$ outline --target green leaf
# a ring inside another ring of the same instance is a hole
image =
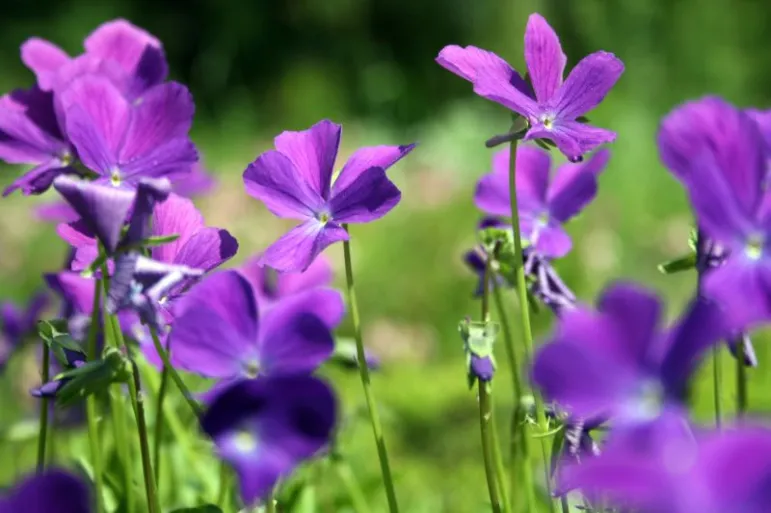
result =
[[[664,274],[672,274],[693,269],[696,267],[696,257],[695,252],[687,255],[677,258],[661,264],[657,267],[659,271]]]
[[[68,363],[64,349],[73,351],[82,352],[82,347],[78,342],[71,338],[67,331],[67,321],[63,319],[56,319],[49,321],[38,321],[37,326],[37,330],[40,337],[49,348],[58,362],[64,366],[68,366]]]
[[[102,359],[88,362],[77,368],[68,370],[58,375],[55,379],[71,379],[57,393],[57,403],[61,406],[68,406],[90,395],[104,391],[113,383],[126,383],[131,377],[131,369],[129,360],[118,350],[114,348],[107,348]]]
[[[223,510],[217,506],[212,504],[207,504],[207,505],[178,509],[173,510],[173,511],[169,513],[223,513]]]

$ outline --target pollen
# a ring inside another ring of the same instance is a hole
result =
[[[763,253],[764,242],[764,238],[761,236],[751,236],[747,242],[744,252],[747,257],[752,260],[756,260],[760,259]]]
[[[245,429],[240,429],[233,437],[233,444],[236,450],[241,453],[252,453],[257,447],[257,439],[255,435]]]
[[[110,182],[114,187],[118,187],[122,184],[122,180],[120,172],[118,169],[114,169],[111,173],[110,178]]]

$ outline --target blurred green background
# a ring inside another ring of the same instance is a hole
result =
[[[6,1],[0,27],[0,90],[31,86],[33,78],[18,59],[18,46],[29,36],[40,36],[78,54],[83,38],[102,21],[123,16],[162,39],[174,79],[189,85],[198,104],[193,136],[220,182],[216,192],[198,201],[210,225],[228,228],[242,244],[235,264],[264,248],[290,225],[274,218],[242,189],[241,172],[283,129],[302,130],[324,116],[344,124],[342,159],[359,145],[419,142],[418,149],[389,173],[403,191],[402,204],[381,222],[353,228],[353,250],[366,343],[385,363],[373,384],[381,404],[403,511],[418,513],[484,511],[486,498],[474,392],[467,390],[456,322],[479,311],[470,294],[476,282],[461,263],[462,252],[473,244],[478,213],[471,202],[475,180],[489,169],[492,152],[483,146],[487,138],[508,129],[509,114],[502,108],[473,95],[469,84],[435,64],[434,57],[445,44],[471,44],[495,51],[523,71],[522,38],[528,13],[542,12],[560,34],[571,67],[585,54],[601,49],[616,53],[626,64],[626,73],[602,105],[589,115],[595,124],[618,131],[611,162],[601,178],[598,199],[568,228],[574,239],[574,251],[555,265],[580,298],[589,302],[610,279],[633,278],[662,292],[673,316],[693,291],[693,275],[661,276],[656,264],[685,252],[691,217],[682,189],[659,163],[655,142],[658,120],[679,102],[713,92],[739,105],[766,108],[771,102],[771,12],[764,3],[717,0],[640,1],[636,0],[529,1],[403,0],[118,0],[98,4],[81,0]],[[40,273],[58,269],[66,251],[51,226],[35,221],[32,206],[52,199],[14,196],[0,200],[0,293],[3,299],[23,301],[41,286]],[[365,487],[374,511],[385,511],[384,495],[377,485],[378,465],[369,427],[363,419],[346,430],[342,448]],[[20,418],[34,418],[35,410],[24,393],[35,380],[18,362],[5,377],[0,405],[0,430],[7,432]],[[18,472],[6,460],[32,463],[34,440],[5,446],[1,476],[6,483]],[[355,374],[333,373],[348,413],[364,407]],[[343,493],[335,475],[324,471],[319,511],[346,511],[335,499]],[[500,431],[505,434],[511,401],[502,357],[496,404]],[[750,401],[759,413],[771,405],[771,398],[762,396],[771,384],[770,378],[752,371]],[[698,416],[708,418],[712,399],[710,385],[704,378],[694,388]],[[725,354],[724,403],[733,404],[733,371]],[[337,245],[328,251],[342,285],[342,249]],[[542,313],[535,319],[538,336],[547,335],[551,316]],[[21,170],[4,166],[0,184],[8,184]],[[759,343],[761,364],[767,353]],[[350,335],[347,323],[339,333]]]

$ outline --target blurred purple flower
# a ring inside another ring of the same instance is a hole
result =
[[[276,149],[264,153],[248,166],[243,175],[247,193],[263,202],[270,211],[278,217],[299,219],[303,222],[271,245],[261,257],[260,262],[281,272],[306,270],[318,254],[332,243],[348,239],[348,234],[341,225],[348,223],[365,223],[381,218],[400,202],[401,193],[386,175],[386,170],[412,150],[415,145],[366,147],[358,150],[350,157],[337,178],[333,180],[334,168],[342,127],[327,120],[322,120],[307,130],[297,132],[285,131],[274,139]]]
[[[258,316],[258,306],[252,286],[235,270],[215,272],[192,287],[174,306],[175,319],[170,338],[173,349],[171,357],[175,366],[200,375],[225,380],[240,379],[266,375],[304,374],[312,372],[331,355],[334,349],[334,340],[328,327],[342,316],[343,308],[341,294],[329,289],[317,289],[287,297]]]
[[[47,307],[49,303],[49,297],[44,293],[36,293],[23,309],[10,302],[4,302],[0,304],[0,372],[2,371],[10,357],[22,344],[26,338],[36,334],[36,324],[42,313]]]
[[[614,141],[617,136],[614,132],[582,123],[580,119],[602,101],[624,71],[624,64],[611,53],[600,51],[587,56],[578,63],[563,83],[566,58],[557,35],[541,15],[533,14],[529,17],[524,38],[525,58],[532,87],[505,61],[493,53],[473,46],[463,47],[451,45],[444,48],[435,59],[441,66],[472,83],[476,94],[502,105],[526,118],[529,126],[524,139],[549,139],[572,161],[579,161],[584,154],[605,143]]]
[[[333,279],[333,271],[327,258],[321,255],[314,259],[307,269],[302,272],[294,272],[280,273],[261,263],[261,254],[251,258],[241,265],[237,271],[253,285],[259,305],[267,305],[296,293],[311,289],[331,286]]]
[[[90,493],[83,480],[67,472],[57,469],[48,469],[43,473],[28,477],[19,482],[5,495],[0,498],[0,513],[88,513],[92,511]]]
[[[248,509],[269,496],[279,479],[286,479],[300,463],[318,454],[330,441],[337,418],[337,405],[333,392],[325,382],[313,377],[301,376],[265,377],[237,382],[218,395],[201,419],[202,430],[214,441],[218,455],[233,467],[238,477],[241,497]]]
[[[606,417],[616,421],[616,426],[654,420],[668,404],[677,404],[685,399],[687,381],[707,350],[725,336],[722,315],[714,303],[695,299],[678,322],[667,331],[661,329],[661,303],[654,293],[633,284],[618,283],[607,288],[599,298],[596,311],[581,306],[563,312],[554,336],[535,356],[532,375],[534,381],[549,399],[555,401],[569,413],[579,418]]]
[[[727,255],[724,264],[708,271],[702,282],[702,293],[725,309],[730,329],[738,331],[771,319],[771,197],[764,188],[766,177],[766,153],[763,138],[755,122],[747,115],[719,98],[709,97],[684,104],[665,117],[658,138],[661,158],[673,174],[686,186],[701,229],[707,237],[725,249]]]
[[[205,169],[200,161],[193,164],[189,171],[168,176],[173,188],[173,192],[181,196],[189,198],[206,194],[212,191],[216,185],[216,178]]]
[[[771,430],[754,427],[741,427],[709,432],[691,432],[686,419],[675,412],[669,412],[654,424],[620,437],[612,434],[601,455],[566,468],[560,477],[563,490],[580,488],[585,495],[606,497],[617,507],[661,513],[765,513],[771,509],[771,492],[767,484],[771,479]]]
[[[553,258],[562,257],[570,251],[573,242],[561,226],[580,213],[597,194],[597,177],[606,166],[609,156],[608,150],[597,151],[587,162],[579,164],[568,163],[557,168],[556,173],[550,181],[551,159],[547,151],[531,146],[520,146],[517,150],[517,191],[521,234],[542,256]],[[476,206],[488,215],[511,218],[509,186],[509,149],[503,149],[493,156],[493,172],[483,176],[478,183],[474,197]]]

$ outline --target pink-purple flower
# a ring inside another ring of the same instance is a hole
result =
[[[524,39],[525,56],[530,84],[514,69],[496,54],[473,46],[462,47],[454,45],[446,46],[435,59],[440,65],[473,84],[475,93],[510,109],[526,119],[529,125],[524,140],[543,139],[551,140],[572,161],[579,161],[584,154],[603,144],[614,141],[616,136],[614,132],[583,123],[581,118],[600,103],[623,73],[624,65],[615,55],[602,51],[591,54],[580,61],[563,82],[566,60],[558,36],[541,15],[532,13],[528,21]]]
[[[334,167],[342,130],[341,126],[327,120],[323,120],[306,130],[297,132],[285,131],[273,140],[276,149],[264,153],[248,166],[243,175],[247,193],[263,202],[275,216],[299,220],[303,221],[265,250],[260,262],[281,272],[302,271],[308,268],[318,254],[331,244],[348,239],[348,234],[342,224],[371,222],[384,216],[399,203],[401,193],[386,175],[386,170],[412,150],[415,145],[399,146],[380,146],[360,148],[351,156],[335,179]]]

